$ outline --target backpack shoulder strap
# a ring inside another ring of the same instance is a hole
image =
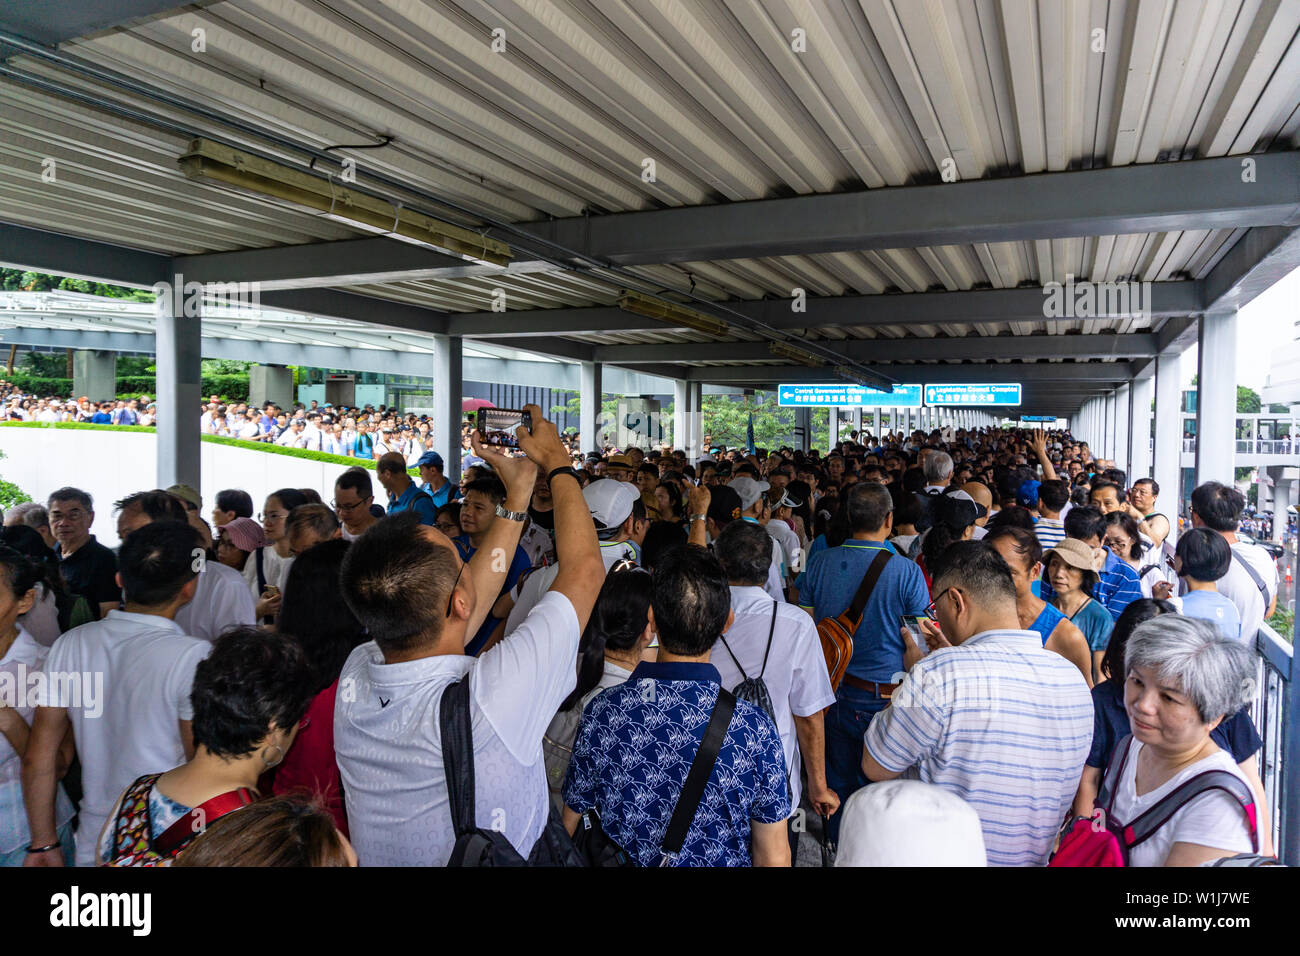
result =
[[[1118,741],[1113,750],[1107,764],[1098,794],[1096,805],[1101,807],[1109,818],[1115,795],[1127,761],[1132,738],[1132,734],[1127,734]]]
[[[1235,551],[1230,549],[1233,560],[1243,567],[1251,578],[1261,593],[1266,609],[1270,601],[1270,596],[1265,582],[1251,564]]]
[[[1259,849],[1255,795],[1249,786],[1237,776],[1225,770],[1209,770],[1193,776],[1169,793],[1131,823],[1123,827],[1123,838],[1126,848],[1131,849],[1148,839],[1176,813],[1197,797],[1212,790],[1223,791],[1241,805],[1251,836],[1253,852],[1258,853]]]
[[[666,865],[677,857],[681,850],[723,743],[736,703],[734,695],[721,686],[710,719],[667,827],[661,847],[662,855],[661,865]]]
[[[265,591],[267,583],[264,568],[264,547],[258,547],[255,552],[256,573],[257,575],[259,596]]]
[[[475,788],[472,731],[470,719],[469,675],[446,687],[440,702],[439,717],[441,745],[445,775],[452,820],[457,838],[475,829]]]
[[[774,600],[773,603],[772,615],[769,628],[769,632],[763,660],[759,676],[760,680],[764,675],[773,639],[775,625],[777,617],[779,602]]]
[[[885,566],[892,555],[888,550],[880,549],[871,563],[855,595],[848,611],[850,617],[860,619],[869,600],[871,594]]]

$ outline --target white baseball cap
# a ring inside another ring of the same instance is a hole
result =
[[[607,478],[591,481],[583,490],[583,495],[598,530],[617,528],[631,515],[634,503],[640,498],[641,493],[636,485]]]
[[[742,475],[733,479],[728,485],[740,496],[742,510],[748,510],[758,501],[762,494],[770,488],[770,483],[763,481],[757,481],[746,475]]]
[[[988,865],[979,816],[968,803],[954,794],[935,785],[909,780],[896,779],[861,788],[850,796],[842,810],[841,834],[836,866],[955,866],[980,867]]]

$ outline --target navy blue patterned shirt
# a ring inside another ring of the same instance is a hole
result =
[[[584,710],[563,790],[565,805],[580,813],[595,806],[605,832],[641,866],[659,866],[663,836],[705,731],[720,688],[720,674],[708,663],[642,663],[625,683],[603,691]],[[676,866],[750,866],[750,822],[780,823],[790,816],[781,739],[769,716],[751,704],[738,700],[726,735]]]

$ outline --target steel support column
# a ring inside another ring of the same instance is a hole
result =
[[[580,366],[579,385],[580,419],[580,432],[582,445],[587,450],[604,451],[600,433],[601,404],[603,395],[602,382],[602,364],[593,362],[581,362]]]
[[[1130,407],[1130,459],[1129,464],[1130,486],[1135,479],[1152,476],[1152,455],[1151,451],[1152,421],[1151,407],[1154,397],[1155,382],[1153,374],[1146,377],[1135,380],[1131,388]]]
[[[431,336],[433,344],[433,446],[444,460],[445,476],[451,482],[459,482],[461,467],[461,436],[463,376],[462,339],[458,336],[435,334]]]
[[[1171,528],[1169,538],[1171,545],[1177,539],[1177,518],[1182,513],[1181,484],[1182,426],[1178,374],[1181,355],[1178,351],[1170,351],[1157,356],[1155,382],[1155,414],[1154,477],[1160,489],[1160,500],[1156,509],[1168,518]]]
[[[178,483],[187,484],[196,489],[201,489],[200,439],[199,416],[201,404],[201,317],[184,315],[182,296],[159,295],[156,323],[157,445],[156,473],[158,487],[165,488]]]

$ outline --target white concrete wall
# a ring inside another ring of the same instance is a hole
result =
[[[6,456],[0,462],[0,474],[43,504],[51,491],[71,484],[89,493],[95,501],[95,520],[92,531],[100,542],[112,548],[118,545],[112,503],[131,493],[156,487],[156,438],[154,433],[44,428],[0,427],[0,448]],[[244,489],[253,497],[255,518],[262,508],[266,495],[282,487],[314,488],[327,504],[332,498],[334,481],[348,466],[252,450],[205,441],[201,445],[203,515],[210,522],[216,492],[230,488]],[[377,499],[381,505],[387,501],[383,491],[376,483]]]

